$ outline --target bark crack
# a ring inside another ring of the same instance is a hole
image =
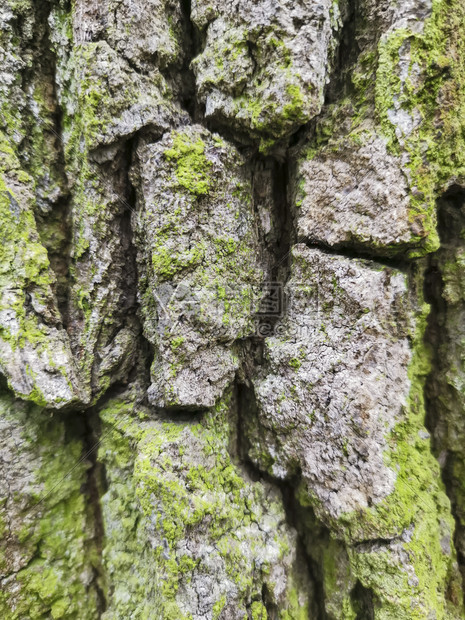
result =
[[[432,436],[432,449],[439,462],[446,492],[451,502],[453,515],[456,523],[454,541],[463,582],[465,586],[465,498],[463,494],[461,480],[465,466],[465,462],[462,455],[465,436],[461,421],[463,417],[463,396],[460,390],[463,354],[462,324],[465,317],[465,306],[461,281],[457,270],[465,250],[462,232],[465,227],[465,188],[453,184],[438,200],[438,229],[441,244],[440,249],[429,257],[425,280],[425,298],[431,307],[425,341],[431,352],[431,370],[427,380],[425,393],[427,414],[426,425]]]

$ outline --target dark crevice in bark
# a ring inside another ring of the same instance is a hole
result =
[[[290,270],[290,253],[293,233],[292,226],[288,192],[289,182],[289,171],[287,159],[284,163],[275,160],[272,167],[273,181],[273,198],[278,236],[275,258],[276,262],[273,268],[272,276],[278,280],[287,281]]]
[[[267,614],[267,619],[269,618],[271,620],[277,617],[277,611],[276,606],[272,603],[270,594],[266,584],[263,584],[262,588],[261,595],[262,602],[266,610]]]
[[[38,230],[41,241],[47,251],[50,267],[56,277],[55,293],[58,309],[64,329],[67,330],[69,323],[70,274],[71,254],[71,226],[70,197],[66,196],[58,200],[49,216],[45,219],[40,215],[36,216]]]
[[[119,241],[117,250],[114,254],[113,261],[115,269],[114,276],[118,283],[119,296],[113,316],[114,324],[111,332],[102,329],[97,339],[95,350],[95,358],[92,370],[92,379],[91,383],[94,394],[99,392],[99,384],[102,378],[100,352],[107,347],[111,347],[113,339],[119,334],[122,329],[128,328],[133,333],[134,349],[148,356],[149,348],[143,335],[138,298],[138,276],[136,250],[133,239],[132,216],[136,209],[136,193],[130,178],[130,170],[138,138],[137,135],[122,143],[116,156],[109,162],[99,164],[101,183],[107,184],[111,182],[119,203],[112,227],[112,233]],[[127,384],[139,363],[137,355],[133,360],[128,361],[125,357],[119,360],[118,364],[105,372],[112,382]]]
[[[240,381],[236,381],[235,388],[236,420],[236,429],[231,438],[231,444],[230,451],[233,458],[242,468],[253,481],[261,480],[265,476],[252,461],[249,456],[250,443],[246,428],[246,416],[252,414],[255,418],[257,414],[255,398],[251,384],[247,385]]]
[[[106,488],[106,480],[105,467],[98,459],[98,446],[101,433],[101,427],[98,413],[94,410],[90,410],[85,417],[85,438],[84,449],[88,455],[89,465],[84,492],[87,498],[87,508],[89,523],[89,528],[93,533],[93,538],[86,542],[89,547],[89,556],[97,558],[92,565],[93,577],[93,585],[96,591],[98,607],[97,612],[100,618],[106,609],[107,605],[105,594],[105,583],[106,577],[102,562],[102,557],[104,542],[104,524],[100,499]],[[95,553],[91,554],[94,548]]]
[[[113,384],[98,401],[91,408],[59,413],[64,419],[67,441],[79,441],[83,444],[81,459],[86,465],[86,478],[81,491],[85,498],[87,520],[86,525],[87,536],[85,542],[87,554],[92,572],[92,580],[88,587],[95,591],[98,608],[96,610],[98,617],[102,616],[107,607],[106,593],[107,589],[107,576],[104,569],[102,558],[105,533],[101,502],[101,497],[108,491],[108,485],[105,465],[99,459],[98,453],[102,434],[99,413],[111,400],[116,399],[127,393],[127,382]],[[129,382],[135,381],[143,375],[143,354],[141,354],[138,368],[133,368],[128,377]],[[142,405],[144,399],[143,390],[138,404]],[[65,477],[71,472],[64,472]]]
[[[189,115],[194,123],[204,123],[204,109],[197,99],[196,84],[194,73],[191,67],[191,62],[200,52],[202,45],[201,36],[191,19],[191,0],[180,0],[181,9],[184,22],[185,34],[184,49],[186,53],[183,64],[181,68],[181,83],[180,102],[183,108]]]
[[[265,276],[260,307],[255,317],[256,331],[249,340],[256,345],[258,339],[271,335],[275,326],[283,316],[285,312],[285,302],[284,287],[290,276],[290,254],[293,237],[293,231],[290,208],[288,199],[289,169],[287,161],[283,162],[271,157],[256,157],[251,159],[252,177],[252,200],[261,251],[261,262],[264,268]]]
[[[333,246],[328,246],[316,243],[311,243],[303,239],[300,243],[303,243],[310,249],[318,250],[326,254],[348,258],[352,260],[360,260],[381,266],[391,268],[405,273],[409,273],[412,265],[415,261],[415,259],[407,260],[400,257],[393,257],[379,256],[368,251],[366,252],[353,248]]]
[[[275,231],[271,225],[267,226],[271,213],[274,209],[272,193],[270,190],[270,176],[271,172],[266,160],[262,158],[252,158],[250,162],[251,172],[251,182],[252,204],[255,220],[256,231],[259,243],[260,261],[265,271],[265,278],[270,278],[271,261],[271,257],[275,243],[274,239]]]
[[[75,411],[64,415],[64,421],[67,441],[80,441],[82,445],[81,461],[86,465],[86,477],[81,492],[85,498],[86,520],[85,528],[86,532],[85,545],[86,553],[92,574],[92,578],[87,587],[89,592],[94,591],[97,605],[96,613],[99,618],[106,610],[105,585],[105,576],[102,564],[102,556],[104,536],[104,528],[100,497],[105,492],[106,483],[104,466],[98,461],[98,449],[100,437],[100,423],[96,407],[85,411]]]
[[[134,241],[133,216],[136,212],[137,204],[136,189],[131,180],[130,169],[133,164],[138,141],[137,135],[126,142],[124,159],[125,165],[124,171],[127,200],[122,219],[122,238],[126,239],[126,263],[123,278],[123,286],[125,299],[123,316],[130,314],[133,319],[138,330],[137,345],[138,354],[133,367],[128,374],[127,381],[135,380],[136,371],[140,373],[140,378],[144,381],[147,389],[150,383],[150,366],[154,356],[153,347],[144,335],[142,321],[140,314],[140,305],[138,299],[138,282],[137,251]]]
[[[360,582],[357,582],[351,593],[352,602],[357,614],[355,620],[374,620],[375,616],[375,611],[373,597],[373,591],[364,587]]]
[[[151,409],[154,417],[157,421],[170,423],[171,424],[180,424],[180,426],[201,424],[206,413],[206,409],[185,408],[187,407],[179,408],[174,407],[166,408],[155,408],[146,401],[146,406]]]
[[[112,258],[114,268],[113,277],[117,279],[119,295],[118,301],[115,305],[113,313],[114,324],[111,332],[108,332],[103,323],[99,327],[100,331],[95,344],[95,357],[92,369],[92,378],[91,383],[94,394],[98,389],[100,373],[101,358],[99,353],[111,344],[116,335],[125,327],[133,326],[134,321],[136,321],[136,297],[137,275],[135,261],[135,250],[132,242],[131,213],[133,209],[131,203],[131,188],[128,177],[128,172],[131,160],[128,156],[131,152],[131,141],[127,142],[113,160],[100,166],[102,174],[101,178],[106,184],[112,182],[112,186],[119,199],[119,211],[115,214],[112,224],[111,234],[119,240],[119,246]],[[112,368],[110,373],[118,374],[118,368]],[[121,360],[120,365],[123,365],[125,360]]]
[[[425,277],[425,298],[431,307],[425,339],[430,348],[432,357],[431,371],[426,384],[425,394],[426,412],[426,425],[432,436],[433,451],[439,461],[446,492],[451,502],[452,512],[456,522],[454,542],[464,586],[465,582],[465,528],[463,524],[465,515],[465,497],[462,490],[462,480],[465,464],[462,454],[465,435],[461,421],[464,415],[463,396],[459,386],[463,373],[463,327],[465,320],[465,303],[459,271],[461,263],[460,259],[465,252],[463,233],[465,229],[465,188],[454,184],[438,199],[438,230],[442,247],[430,257]]]
[[[300,483],[300,472],[296,471],[291,479],[283,480],[278,479],[252,461],[250,453],[252,447],[251,436],[260,444],[260,436],[262,431],[258,417],[258,410],[254,390],[248,375],[245,382],[238,379],[235,385],[237,409],[237,419],[236,434],[232,451],[235,456],[235,460],[253,481],[268,483],[280,492],[285,510],[287,524],[298,533],[297,548],[297,561],[305,567],[310,581],[314,588],[314,605],[316,609],[316,616],[310,616],[316,620],[326,620],[324,599],[323,577],[319,563],[308,551],[314,541],[305,524],[309,517],[315,522],[323,535],[329,537],[329,534],[322,524],[318,523],[310,508],[302,508],[296,498],[296,491]],[[265,604],[270,618],[278,618],[277,611],[268,600],[265,593]],[[320,535],[317,544],[321,544],[322,539]]]
[[[143,397],[140,402],[148,407],[147,391],[150,384],[150,373],[155,354],[154,345],[144,336],[143,321],[139,299],[138,286],[139,278],[138,269],[137,250],[134,240],[134,218],[137,214],[137,193],[136,188],[132,182],[130,172],[136,157],[136,152],[139,141],[139,132],[125,143],[124,167],[125,185],[126,189],[122,222],[122,234],[127,244],[125,273],[122,286],[125,291],[125,295],[127,299],[126,309],[124,315],[130,313],[138,330],[138,334],[135,345],[138,353],[134,365],[127,378],[127,382],[136,381],[136,374],[143,385]]]
[[[57,143],[59,147],[63,173],[66,184],[66,191],[55,203],[50,213],[45,216],[37,215],[36,220],[41,241],[47,250],[50,266],[56,277],[56,292],[57,306],[61,316],[63,326],[66,330],[69,325],[69,309],[71,278],[70,274],[72,243],[72,231],[71,198],[68,192],[64,160],[61,118],[60,108],[57,104],[56,130]]]
[[[281,490],[288,523],[298,532],[297,550],[303,559],[314,588],[316,620],[327,620],[328,617],[325,604],[326,598],[324,584],[324,577],[322,563],[322,558],[318,553],[329,539],[329,531],[316,517],[310,507],[303,508],[296,499],[296,491],[300,483],[300,474],[286,483],[281,483]],[[312,528],[308,527],[308,522],[312,522]],[[312,548],[319,550],[312,552]]]
[[[369,538],[358,541],[350,546],[360,552],[365,552],[370,551],[384,547],[388,546],[392,543],[398,541],[402,541],[402,537],[395,537],[391,538],[375,538],[371,539]]]
[[[89,413],[90,417],[94,416],[94,411],[99,412],[107,406],[112,400],[116,400],[124,396],[128,391],[128,384],[130,385],[137,382],[140,378],[141,374],[141,366],[143,367],[144,362],[143,355],[140,355],[138,362],[129,372],[128,379],[120,382],[116,382],[108,388],[104,394],[89,408],[81,410],[81,415],[85,416]],[[140,393],[135,400],[136,405],[144,405],[144,394]]]
[[[91,533],[87,542],[88,554],[92,562],[93,579],[92,584],[97,596],[99,617],[104,613],[107,603],[105,595],[106,589],[106,577],[102,561],[104,541],[104,524],[101,505],[101,497],[107,490],[105,467],[98,457],[98,452],[101,433],[101,424],[98,412],[112,400],[124,394],[131,383],[137,381],[142,384],[138,404],[143,405],[146,399],[145,394],[149,383],[148,362],[150,355],[150,347],[144,337],[138,314],[136,249],[133,242],[132,217],[136,204],[135,189],[130,180],[129,172],[136,144],[137,137],[133,137],[122,144],[116,158],[100,165],[102,183],[112,182],[112,186],[119,197],[119,208],[114,220],[115,228],[114,232],[120,241],[118,255],[115,259],[119,264],[118,278],[121,297],[117,308],[118,320],[113,334],[100,334],[104,342],[97,341],[96,358],[92,371],[92,384],[95,392],[99,377],[99,350],[113,338],[122,328],[130,326],[134,332],[134,344],[137,354],[131,365],[124,369],[125,360],[121,361],[123,373],[119,367],[112,369],[113,381],[92,407],[69,415],[68,420],[79,419],[78,425],[73,421],[67,426],[74,437],[81,436],[83,443],[83,457],[88,462],[87,479],[82,492],[85,496],[88,519],[88,529]]]
[[[47,251],[51,268],[56,277],[55,293],[62,324],[66,329],[68,322],[69,272],[71,244],[70,213],[70,200],[65,166],[62,133],[62,113],[57,99],[56,70],[56,59],[52,47],[48,20],[54,3],[46,2],[33,4],[33,28],[30,40],[23,32],[23,20],[18,16],[17,27],[22,39],[28,42],[26,48],[22,50],[23,56],[29,59],[22,74],[22,88],[25,98],[25,108],[23,112],[23,123],[25,135],[18,148],[18,155],[24,169],[30,173],[36,183],[36,208],[34,214],[40,239]],[[50,193],[47,187],[47,182],[55,186]]]
[[[349,95],[352,90],[351,74],[356,65],[360,51],[360,49],[356,35],[358,26],[357,21],[359,17],[359,4],[358,0],[347,0],[341,4],[341,10],[343,21],[343,26],[340,34],[339,43],[335,56],[335,60],[330,81],[326,92],[325,105],[329,105],[336,102]]]

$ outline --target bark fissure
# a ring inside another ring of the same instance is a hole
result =
[[[315,617],[315,620],[326,620],[324,587],[322,569],[316,557],[312,557],[309,549],[321,543],[322,539],[330,534],[323,525],[317,521],[310,509],[303,509],[296,499],[296,491],[300,483],[300,475],[297,471],[292,479],[281,480],[271,475],[258,466],[250,457],[249,452],[251,447],[250,432],[251,427],[255,427],[256,431],[260,433],[260,424],[254,390],[250,382],[246,363],[240,374],[244,375],[236,383],[237,413],[237,427],[232,454],[251,479],[257,481],[265,481],[277,489],[281,495],[288,525],[298,533],[298,540],[297,544],[300,556],[300,560],[306,568],[310,580],[315,590],[315,596],[316,616],[310,615],[309,619]],[[310,518],[322,535],[318,541],[314,539],[305,524]],[[268,599],[265,588],[265,605],[271,619],[278,618],[277,610]]]
[[[452,506],[452,510],[456,523],[454,542],[461,572],[465,584],[464,505],[460,479],[463,462],[459,447],[464,438],[460,420],[463,415],[463,398],[460,391],[461,319],[465,314],[465,307],[462,292],[460,276],[454,263],[459,262],[465,249],[462,233],[465,222],[465,191],[460,185],[452,185],[438,201],[438,228],[442,245],[436,253],[430,256],[425,279],[425,298],[431,307],[425,339],[431,351],[431,370],[426,385],[427,427],[432,435],[432,444],[433,450],[440,463],[443,481]]]
[[[98,458],[98,448],[100,441],[101,430],[98,413],[94,408],[86,412],[84,416],[85,431],[83,446],[86,457],[89,462],[85,487],[83,491],[87,496],[88,516],[88,529],[93,532],[92,538],[87,542],[89,558],[95,558],[92,562],[92,570],[93,574],[92,585],[96,590],[98,605],[97,614],[100,618],[107,608],[106,591],[107,584],[102,559],[105,531],[100,498],[105,489],[105,468]]]

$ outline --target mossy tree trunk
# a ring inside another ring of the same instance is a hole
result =
[[[10,619],[317,620],[464,619],[465,518],[465,5],[462,0],[338,0],[191,0],[2,0],[0,7],[0,505],[0,617]]]

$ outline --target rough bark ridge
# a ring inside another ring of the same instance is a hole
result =
[[[0,7],[0,525],[0,617],[9,618],[251,620],[464,618],[465,532],[465,338],[465,6],[461,0],[208,0],[2,0]]]

